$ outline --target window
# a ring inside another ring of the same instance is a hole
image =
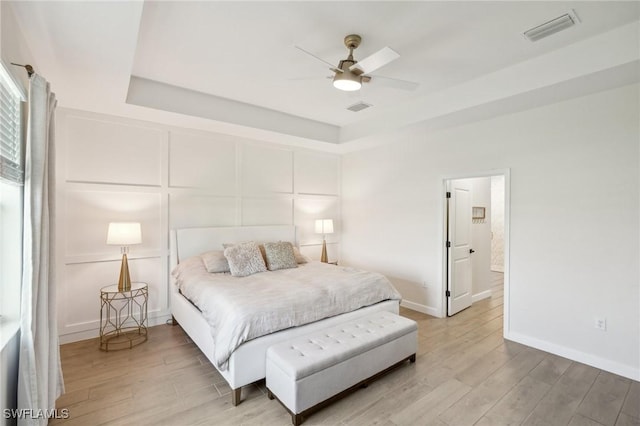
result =
[[[22,166],[21,149],[22,145],[21,104],[23,100],[20,92],[4,68],[0,80],[0,178],[7,181],[19,184],[23,184],[24,170]]]
[[[14,333],[4,328],[10,324],[15,330],[19,319],[20,311],[20,293],[22,268],[23,202],[24,163],[22,149],[24,145],[23,140],[24,118],[22,112],[23,103],[26,99],[20,87],[8,72],[4,64],[0,61],[0,327],[4,327],[0,334],[1,340],[10,339]],[[0,340],[0,348],[4,346],[5,342]]]

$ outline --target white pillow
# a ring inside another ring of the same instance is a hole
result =
[[[216,273],[229,272],[230,270],[229,264],[222,250],[215,250],[204,253],[200,255],[208,272],[212,273]]]
[[[182,275],[186,273],[187,274],[193,271],[201,270],[204,267],[203,262],[201,257],[197,256],[194,256],[181,261],[172,271],[171,274],[175,279],[175,283],[179,285],[182,283]]]
[[[267,269],[259,247],[255,242],[251,241],[227,247],[224,251],[224,255],[228,262],[232,276],[242,277],[254,274],[260,272],[265,272]]]

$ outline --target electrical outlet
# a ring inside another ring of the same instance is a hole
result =
[[[595,325],[594,323],[595,328],[600,330],[602,331],[606,331],[607,326],[606,325],[606,318],[600,317],[596,317],[595,320]]]

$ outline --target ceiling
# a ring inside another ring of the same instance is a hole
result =
[[[430,118],[436,118],[520,95],[526,95],[572,80],[572,97],[594,85],[586,79],[582,88],[574,80],[632,63],[634,46],[637,67],[637,25],[616,34],[611,31],[637,24],[640,14],[639,2],[562,2],[399,1],[319,2],[188,2],[184,1],[80,2],[15,2],[11,4],[34,58],[35,68],[52,82],[61,106],[162,121],[192,117],[232,129],[244,128],[313,141],[343,143]],[[418,90],[408,91],[389,88],[372,81],[357,92],[342,92],[332,87],[328,67],[293,47],[299,46],[334,64],[348,55],[342,39],[353,32],[362,36],[362,43],[353,55],[359,60],[388,45],[401,57],[372,74],[418,82]],[[581,21],[579,25],[532,44],[521,33],[573,9]],[[630,52],[602,55],[603,43],[636,34],[636,40],[626,40]],[[356,113],[345,108],[362,100],[373,107]]]

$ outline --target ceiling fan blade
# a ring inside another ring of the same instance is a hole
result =
[[[419,83],[403,80],[392,78],[375,75],[376,76],[371,76],[371,82],[378,85],[385,86],[397,89],[410,91],[414,91],[419,87]]]
[[[296,45],[294,47],[321,62],[328,66],[331,71],[343,73],[344,71],[338,68],[334,65],[327,61],[300,47]]]
[[[295,77],[287,78],[288,81],[316,81],[329,79],[333,79],[335,77],[333,76],[323,76],[325,77],[319,76],[309,76],[305,77]]]
[[[373,54],[361,60],[349,68],[352,71],[358,73],[354,70],[358,70],[365,74],[370,73],[399,58],[401,56],[389,47],[384,47],[384,48]]]

